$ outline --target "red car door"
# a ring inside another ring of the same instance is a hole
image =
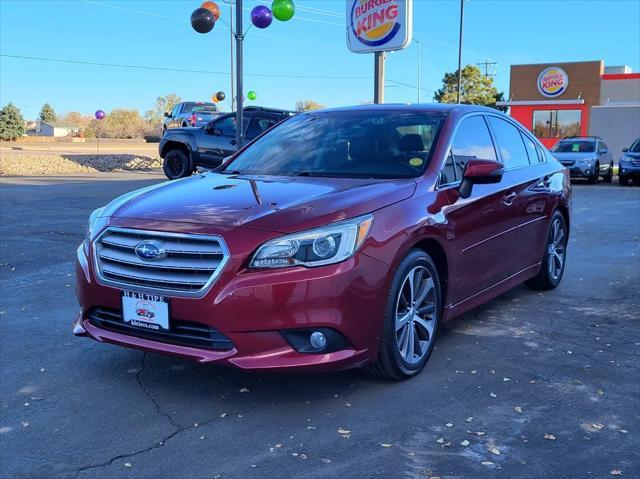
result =
[[[470,196],[464,199],[460,197],[457,191],[466,163],[469,159],[498,160],[493,141],[483,115],[476,114],[463,117],[455,131],[447,158],[441,174],[440,189],[447,189],[447,197],[450,204],[445,210],[447,226],[447,236],[454,252],[451,281],[453,305],[489,288],[512,274],[514,257],[517,252],[514,242],[518,220],[514,212],[514,205],[517,199],[517,192],[513,189],[508,176],[498,183],[474,185]]]

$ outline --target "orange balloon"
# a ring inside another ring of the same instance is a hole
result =
[[[220,8],[215,2],[207,1],[200,6],[203,8],[205,8],[211,12],[216,22],[219,19],[220,15]]]
[[[216,103],[220,100],[217,99],[216,94],[213,94],[211,98],[212,102]]]

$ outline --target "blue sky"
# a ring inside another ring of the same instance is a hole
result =
[[[224,72],[229,72],[229,29],[221,22],[207,35],[195,34],[189,23],[190,14],[202,2],[187,0],[75,0],[0,0],[0,54],[130,65]],[[629,64],[635,72],[640,71],[640,1],[502,0],[471,0],[466,3],[463,63],[477,63],[489,58],[497,62],[495,82],[499,89],[508,92],[509,64],[592,60],[603,59],[607,65]],[[266,30],[251,29],[245,40],[245,71],[249,73],[279,75],[284,77],[245,76],[245,90],[255,90],[259,96],[255,104],[292,108],[297,100],[312,99],[328,106],[354,104],[373,99],[373,55],[350,53],[345,44],[344,0],[299,0],[295,19],[285,23],[276,21]],[[79,111],[84,113],[121,107],[149,110],[158,95],[175,92],[185,99],[206,100],[217,90],[230,91],[229,74],[172,72],[26,60],[2,56],[0,60],[0,103],[14,102],[27,118],[35,118],[43,102],[50,102],[58,112]],[[414,38],[421,41],[422,101],[430,101],[445,72],[457,69],[458,0],[414,0]],[[408,49],[388,55],[387,65],[388,86],[385,99],[389,102],[415,102],[417,98],[417,47],[415,42]],[[249,10],[262,1],[245,0],[245,24],[249,24]],[[220,0],[223,20],[229,20],[228,6]],[[298,76],[321,76],[338,78],[302,78]],[[225,101],[222,108],[229,110],[229,102]]]

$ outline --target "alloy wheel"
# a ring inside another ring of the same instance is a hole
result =
[[[565,241],[566,235],[564,226],[562,222],[559,218],[555,218],[552,224],[548,247],[548,269],[550,277],[555,281],[559,279],[562,273],[565,261],[566,249]]]
[[[436,290],[432,276],[424,266],[416,266],[406,275],[399,290],[395,313],[395,326],[397,347],[403,359],[410,364],[416,364],[425,356],[433,339],[436,322]]]

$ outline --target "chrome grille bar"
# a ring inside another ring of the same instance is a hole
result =
[[[202,297],[221,272],[229,257],[229,253],[223,239],[218,236],[183,234],[109,227],[93,241],[93,251],[95,266],[99,282],[106,285],[143,292],[166,294],[177,296]],[[147,240],[161,241],[165,254],[159,259],[144,259],[138,256],[135,249],[138,244]]]

